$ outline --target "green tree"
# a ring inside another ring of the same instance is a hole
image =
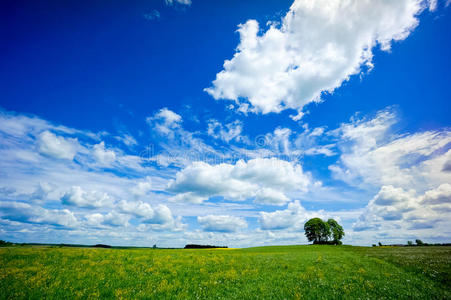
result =
[[[416,244],[419,246],[421,246],[425,244],[421,241],[423,240],[417,239],[416,240]]]
[[[311,219],[305,223],[304,227],[306,238],[307,236],[308,241],[313,241],[314,244],[322,243],[326,242],[329,238],[330,234],[330,229],[329,224],[323,221],[322,219],[318,218],[313,218]]]
[[[0,240],[0,247],[7,246],[12,246],[12,243],[11,242],[3,241],[5,240]]]
[[[342,226],[338,224],[338,222],[333,219],[329,219],[327,222],[330,228],[331,233],[332,235],[332,239],[335,244],[341,244],[341,239],[346,235]]]

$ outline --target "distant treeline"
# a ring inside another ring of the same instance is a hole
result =
[[[165,248],[157,247],[157,245],[153,245],[153,247],[144,247],[122,246],[113,246],[105,244],[86,245],[82,244],[70,244],[62,243],[58,244],[42,243],[14,243],[0,240],[0,247],[5,246],[40,246],[61,247],[84,248],[102,248],[125,249],[142,249],[146,248],[151,249],[181,249],[179,248]],[[226,246],[202,245],[192,244],[188,244],[183,248],[188,249],[198,249],[219,248],[229,248]]]
[[[0,247],[3,246],[12,246],[13,244],[13,243],[1,240],[0,241]]]
[[[400,245],[396,244],[392,246],[414,246],[412,247],[421,246],[451,246],[451,243],[424,243],[420,245],[416,244],[405,244],[407,245],[403,244]]]
[[[97,244],[91,247],[98,248],[111,248],[111,246],[109,245],[101,244]]]
[[[407,241],[407,244],[389,244],[385,245],[380,242],[379,241],[378,245],[374,244],[372,246],[374,247],[379,246],[383,246],[402,247],[408,247],[427,246],[451,246],[451,243],[425,243],[419,239],[418,238],[415,242],[415,243],[411,241]]]
[[[144,247],[122,246],[113,246],[105,244],[88,245],[80,244],[70,244],[62,243],[58,244],[44,243],[14,243],[1,240],[0,241],[0,247],[3,246],[40,246],[61,247],[83,248],[104,248],[125,249],[135,249],[152,248],[156,248],[155,246],[153,247]],[[158,248],[161,249],[174,249],[172,248]]]
[[[205,245],[189,244],[188,244],[183,248],[186,249],[200,249],[217,248],[229,248],[226,246],[221,246]]]

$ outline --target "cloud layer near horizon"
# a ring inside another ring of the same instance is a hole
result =
[[[428,236],[438,238],[449,235],[449,223],[446,217],[449,212],[451,172],[447,166],[451,164],[451,134],[449,129],[399,134],[393,129],[399,121],[395,108],[389,107],[371,116],[356,117],[334,129],[302,127],[300,132],[280,127],[262,136],[266,142],[253,145],[240,143],[241,139],[229,140],[234,146],[217,153],[221,158],[233,158],[227,162],[201,161],[197,157],[184,159],[182,164],[172,162],[162,165],[155,159],[144,159],[116,147],[123,143],[107,133],[96,134],[52,124],[42,119],[4,112],[0,116],[0,139],[4,147],[0,149],[0,162],[9,176],[3,178],[0,187],[0,221],[4,233],[21,236],[43,230],[57,234],[67,231],[74,235],[91,234],[89,239],[96,240],[95,232],[121,242],[127,235],[138,241],[144,236],[153,236],[156,231],[166,243],[177,241],[181,244],[186,242],[205,239],[215,244],[230,238],[238,245],[250,245],[254,243],[284,243],[293,238],[302,239],[302,225],[310,217],[335,218],[343,223],[347,232],[346,240],[361,242],[374,238],[394,238],[389,234],[395,229],[398,238],[409,237],[413,232],[420,237]],[[179,151],[208,151],[217,140],[209,131],[208,121],[203,134],[189,132],[183,126],[183,116],[167,109],[161,109],[146,120],[152,131],[160,138],[163,151],[169,145],[182,145]],[[323,184],[302,166],[304,159],[312,155],[318,159],[326,157],[332,161],[327,167],[332,178],[325,178],[328,184]],[[355,201],[360,208],[331,211],[305,208],[302,203],[318,203],[331,196],[345,204]],[[360,190],[351,198],[345,198],[337,187],[337,182],[344,182],[349,189]],[[241,154],[246,154],[243,159],[235,160]],[[180,162],[180,158],[174,156],[174,162]]]

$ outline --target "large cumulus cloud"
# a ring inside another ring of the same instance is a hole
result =
[[[272,23],[269,29],[260,34],[262,30],[256,20],[250,20],[239,26],[240,42],[233,58],[224,62],[224,69],[217,74],[212,86],[205,90],[216,99],[224,99],[233,100],[238,104],[241,111],[252,111],[265,113],[276,112],[289,108],[301,110],[308,103],[320,100],[322,92],[332,92],[352,75],[372,68],[373,47],[379,45],[382,50],[389,50],[393,41],[405,40],[418,24],[417,16],[428,6],[431,10],[435,8],[435,1],[413,0],[383,1],[357,0],[348,1],[338,0],[295,0],[280,24]]]

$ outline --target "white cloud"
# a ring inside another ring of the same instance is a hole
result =
[[[192,4],[192,1],[190,0],[165,0],[166,5],[167,5],[171,6],[175,4],[175,3],[183,5],[187,5],[188,6]]]
[[[72,160],[77,152],[78,141],[75,139],[65,138],[60,136],[56,136],[56,135],[49,131],[44,131],[39,135],[38,140],[38,146],[40,153],[56,158],[61,159],[65,159]]]
[[[245,142],[248,138],[241,136],[242,130],[242,123],[237,120],[233,122],[223,125],[216,120],[212,119],[208,123],[208,127],[207,131],[208,135],[209,135],[217,139],[220,139],[226,142],[233,140]]]
[[[22,137],[23,140],[27,140],[27,135],[37,136],[42,132],[51,130],[53,132],[71,135],[77,135],[93,139],[98,139],[99,135],[91,132],[74,129],[59,125],[54,125],[47,121],[34,116],[28,116],[7,111],[0,110],[0,134],[10,137]]]
[[[77,219],[72,212],[67,209],[57,210],[59,209],[47,209],[39,207],[34,207],[29,204],[20,202],[12,202],[0,201],[0,214],[1,218],[17,222],[36,224],[38,224],[67,227],[74,227],[78,225]]]
[[[140,219],[141,222],[147,224],[170,225],[174,225],[174,219],[170,210],[166,205],[160,204],[153,208],[147,203],[141,201],[137,202],[133,202],[121,201],[118,205],[119,210],[124,213],[132,215]]]
[[[196,218],[198,222],[204,231],[221,232],[235,232],[242,229],[246,228],[247,224],[245,220],[241,218],[227,215],[209,215],[205,216]]]
[[[344,181],[351,185],[368,184],[378,187],[384,185],[392,185],[407,188],[414,188],[419,191],[446,182],[451,182],[451,173],[446,172],[446,161],[451,158],[451,151],[447,150],[451,141],[451,131],[444,129],[440,131],[429,131],[400,135],[392,133],[393,127],[398,121],[396,114],[389,109],[378,112],[373,119],[353,119],[350,123],[344,124],[335,132],[340,140],[338,144],[342,154],[338,163],[329,167],[334,177]]]
[[[152,116],[146,119],[147,123],[156,129],[160,134],[170,135],[174,129],[179,128],[182,121],[182,117],[176,113],[166,108],[162,108],[156,113]]]
[[[447,160],[449,161],[446,161],[444,165],[443,164],[443,168],[442,171],[447,172],[451,172],[451,160]]]
[[[131,190],[134,196],[139,198],[142,197],[146,196],[152,189],[151,180],[150,178],[147,178],[143,181],[141,181],[136,184]]]
[[[143,16],[145,19],[150,21],[160,19],[161,15],[159,11],[154,9],[155,10],[153,10],[149,13],[145,13]]]
[[[411,0],[388,1],[334,0],[295,0],[280,25],[270,22],[270,28],[262,33],[257,21],[251,20],[239,26],[240,41],[233,59],[224,61],[224,70],[217,74],[212,87],[204,89],[216,99],[229,99],[238,103],[240,111],[250,111],[266,113],[277,112],[287,108],[301,110],[308,103],[320,100],[322,92],[332,92],[351,76],[372,68],[372,49],[379,44],[382,50],[388,51],[393,41],[405,40],[418,24],[417,16],[430,5],[432,11],[435,1]]]
[[[155,230],[179,230],[184,227],[180,219],[174,219],[170,209],[165,205],[159,204],[154,207],[147,203],[141,201],[135,202],[127,201],[123,200],[116,205],[114,209],[105,214],[97,213],[89,214],[85,216],[86,221],[86,225],[101,228],[106,226],[121,227],[126,227],[130,226],[129,221],[131,217],[136,218],[140,225],[135,227],[140,231]]]
[[[445,183],[446,184],[442,184],[436,189],[430,190],[425,193],[421,200],[422,203],[432,205],[440,205],[447,204],[448,206],[448,211],[451,211],[451,184]]]
[[[300,205],[299,201],[290,202],[286,210],[280,210],[272,212],[261,212],[260,215],[260,220],[259,218],[261,228],[265,230],[277,230],[286,229],[292,227],[296,227],[296,223],[298,225],[305,222],[309,216],[304,208]]]
[[[156,134],[159,141],[159,146],[164,150],[156,155],[152,153],[149,159],[164,167],[168,167],[173,166],[182,167],[190,164],[192,160],[198,160],[202,159],[206,156],[211,156],[217,158],[221,158],[222,154],[217,151],[212,147],[206,144],[202,139],[196,136],[200,135],[196,132],[191,132],[184,129],[182,125],[182,117],[166,108],[165,107],[152,116],[147,118],[147,122],[151,128],[152,132]]]
[[[48,183],[46,182],[39,182],[36,188],[32,194],[30,195],[30,199],[34,201],[43,202],[44,202],[49,199],[50,194],[56,189]]]
[[[324,212],[321,211],[317,212],[309,212],[304,209],[297,199],[296,201],[289,203],[287,208],[283,210],[277,210],[273,212],[261,212],[259,220],[261,229],[266,230],[276,230],[291,229],[295,230],[302,231],[304,224],[309,218],[318,217],[322,218],[324,216]]]
[[[217,159],[223,158],[223,154],[211,146],[207,145],[204,140],[198,137],[199,133],[185,130],[182,125],[182,117],[164,107],[152,116],[147,118],[147,122],[159,140],[159,146],[164,150],[155,156],[151,148],[149,152],[149,160],[154,161],[159,165],[167,168],[175,166],[179,167],[183,167],[190,164],[194,160],[200,160],[204,159],[208,156]]]
[[[349,237],[348,233],[351,232],[350,228],[352,224],[362,213],[362,209],[350,209],[334,211],[314,210],[306,210],[301,204],[299,200],[297,200],[289,203],[286,209],[273,211],[274,212],[260,212],[258,220],[260,225],[260,230],[268,235],[266,239],[280,242],[284,241],[289,243],[291,238],[291,243],[294,243],[293,237],[302,242],[307,242],[304,236],[304,225],[306,221],[312,218],[319,218],[326,220],[333,218],[345,228],[346,235],[345,240]],[[359,241],[353,241],[360,244]]]
[[[61,199],[61,202],[66,205],[82,207],[89,208],[96,208],[103,207],[111,205],[113,201],[107,193],[103,193],[95,191],[85,191],[79,186],[73,186],[70,190],[65,193]]]
[[[107,150],[103,141],[93,146],[93,155],[97,162],[101,165],[108,166],[116,160],[116,156],[115,152],[111,150]]]
[[[430,0],[429,3],[429,10],[431,11],[435,11],[437,8],[437,0]]]
[[[59,200],[64,193],[73,186],[81,186],[85,189],[106,192],[118,199],[127,197],[131,189],[140,182],[142,177],[154,178],[155,188],[161,190],[167,180],[158,175],[163,174],[167,176],[164,171],[157,174],[152,166],[144,166],[141,157],[134,155],[127,155],[117,148],[106,149],[105,144],[99,142],[98,135],[52,124],[36,117],[30,117],[0,112],[0,129],[0,143],[4,146],[0,148],[0,165],[9,176],[2,176],[0,187],[14,187],[18,194],[34,194],[34,198],[46,198],[48,193],[34,190],[42,183],[48,184],[53,187],[52,200]],[[98,159],[107,162],[112,159],[114,152],[115,160],[111,165],[114,173],[95,168],[99,165]],[[75,160],[71,160],[73,153],[73,147],[77,150]],[[48,154],[41,156],[39,146]],[[65,156],[70,159],[55,159]],[[59,136],[60,132],[63,136]]]
[[[165,124],[170,125],[177,124],[181,123],[182,119],[181,116],[174,112],[166,108],[162,108],[155,114],[155,118],[163,120]]]
[[[449,147],[451,140],[451,131],[446,128],[439,131],[428,131],[411,134],[398,134],[394,132],[398,119],[393,109],[388,109],[378,112],[372,119],[352,119],[350,123],[342,124],[339,129],[333,132],[339,140],[338,145],[341,154],[339,162],[329,167],[334,177],[352,185],[357,185],[362,188],[370,190],[378,187],[379,191],[369,202],[364,212],[353,225],[354,233],[353,240],[369,240],[375,243],[375,239],[402,242],[402,239],[413,238],[440,239],[436,234],[451,235],[449,229],[450,224],[445,221],[451,209],[451,205],[447,203],[449,188],[447,183],[451,182],[451,174],[446,169],[446,164],[451,158],[451,151]]]
[[[293,133],[291,129],[285,128],[276,128],[273,133],[269,133],[265,135],[265,140],[258,146],[265,147],[269,146],[275,153],[291,154],[302,153],[298,149],[298,147],[293,147],[292,142],[291,144],[290,138]]]
[[[404,205],[403,209],[409,209],[405,205],[413,196],[415,193],[415,191],[405,191],[401,188],[396,188],[392,186],[383,186],[377,195],[374,199],[374,204],[381,206],[394,206],[399,204]]]
[[[86,222],[85,220],[86,225],[94,227],[99,227],[103,221],[103,215],[99,213],[92,213],[94,214],[89,214],[85,216]]]
[[[121,212],[133,215],[136,217],[141,218],[152,218],[154,214],[154,211],[150,205],[141,201],[137,202],[133,202],[121,201],[118,205],[118,207]]]
[[[166,205],[160,204],[154,208],[154,213],[152,217],[144,219],[142,222],[144,223],[153,224],[157,224],[161,225],[166,224],[173,224],[174,220],[174,219],[170,210]]]
[[[103,216],[102,220],[102,224],[109,226],[118,227],[125,227],[129,225],[128,220],[129,222],[129,218],[127,215],[118,213],[114,211],[113,211]]]
[[[266,135],[257,137],[255,141],[257,147],[267,149],[272,151],[274,155],[284,155],[289,157],[294,160],[299,158],[304,155],[318,155],[331,156],[335,155],[333,148],[336,145],[332,144],[321,145],[321,141],[324,137],[325,128],[321,127],[310,129],[306,123],[302,127],[303,131],[300,133],[295,132],[288,128],[277,127],[272,133],[267,133]]]
[[[124,134],[115,137],[116,140],[120,141],[127,146],[130,147],[136,146],[138,143],[134,137],[129,134],[124,133]]]
[[[17,167],[31,169],[35,171],[39,169],[51,169],[52,173],[59,169],[68,167],[77,168],[95,168],[101,166],[113,167],[122,171],[135,172],[144,170],[141,157],[134,155],[127,155],[117,148],[107,149],[104,142],[100,142],[100,137],[110,135],[106,132],[94,133],[52,124],[37,117],[29,117],[8,112],[0,112],[0,141],[5,147],[0,156],[3,166],[14,164],[17,172]]]
[[[52,124],[37,117],[29,117],[0,111],[0,166],[0,194],[6,204],[0,206],[0,223],[8,239],[48,242],[64,242],[130,244],[146,245],[146,241],[157,239],[168,246],[182,245],[181,232],[177,237],[174,232],[180,232],[186,228],[180,215],[175,216],[171,213],[173,204],[166,206],[167,196],[156,192],[165,190],[169,178],[177,172],[172,168],[156,168],[136,155],[126,155],[119,149],[101,142],[100,137],[115,138],[106,134],[94,134]],[[163,145],[169,149],[175,148],[182,153],[198,145],[201,151],[208,148],[203,142],[173,123],[182,123],[180,118],[164,111],[158,115],[158,122],[175,128],[177,140],[172,144]],[[41,155],[39,149],[39,139],[41,134],[47,131],[53,135],[54,140],[60,138],[67,142],[78,141],[75,159],[56,159],[55,155]],[[134,209],[134,213],[122,211],[115,199],[125,199]],[[105,163],[110,162],[108,170],[97,168],[101,161]],[[138,200],[152,200],[152,205]],[[176,148],[179,142],[187,147]],[[111,162],[113,156],[114,152],[115,160]],[[51,207],[56,209],[48,209],[43,207]]]
[[[353,226],[355,231],[386,231],[395,230],[398,235],[413,230],[436,229],[440,228],[440,232],[446,232],[450,225],[449,214],[451,211],[451,185],[446,183],[427,191],[423,194],[418,196],[415,190],[405,190],[401,188],[396,188],[392,186],[382,186],[378,193],[368,204],[364,212]]]
[[[288,199],[284,193],[288,191],[306,191],[311,182],[309,174],[304,173],[301,165],[292,163],[274,158],[269,159],[261,158],[256,158],[246,162],[242,160],[233,165],[224,163],[213,165],[202,162],[195,162],[176,174],[176,179],[169,182],[168,191],[177,194],[172,200],[182,200],[197,203],[208,200],[210,197],[221,196],[229,200],[242,201],[252,197],[257,197],[257,202],[268,204],[284,204]]]
[[[256,192],[255,201],[257,203],[263,204],[282,205],[288,202],[289,198],[282,192],[281,191],[270,188],[262,188]]]

